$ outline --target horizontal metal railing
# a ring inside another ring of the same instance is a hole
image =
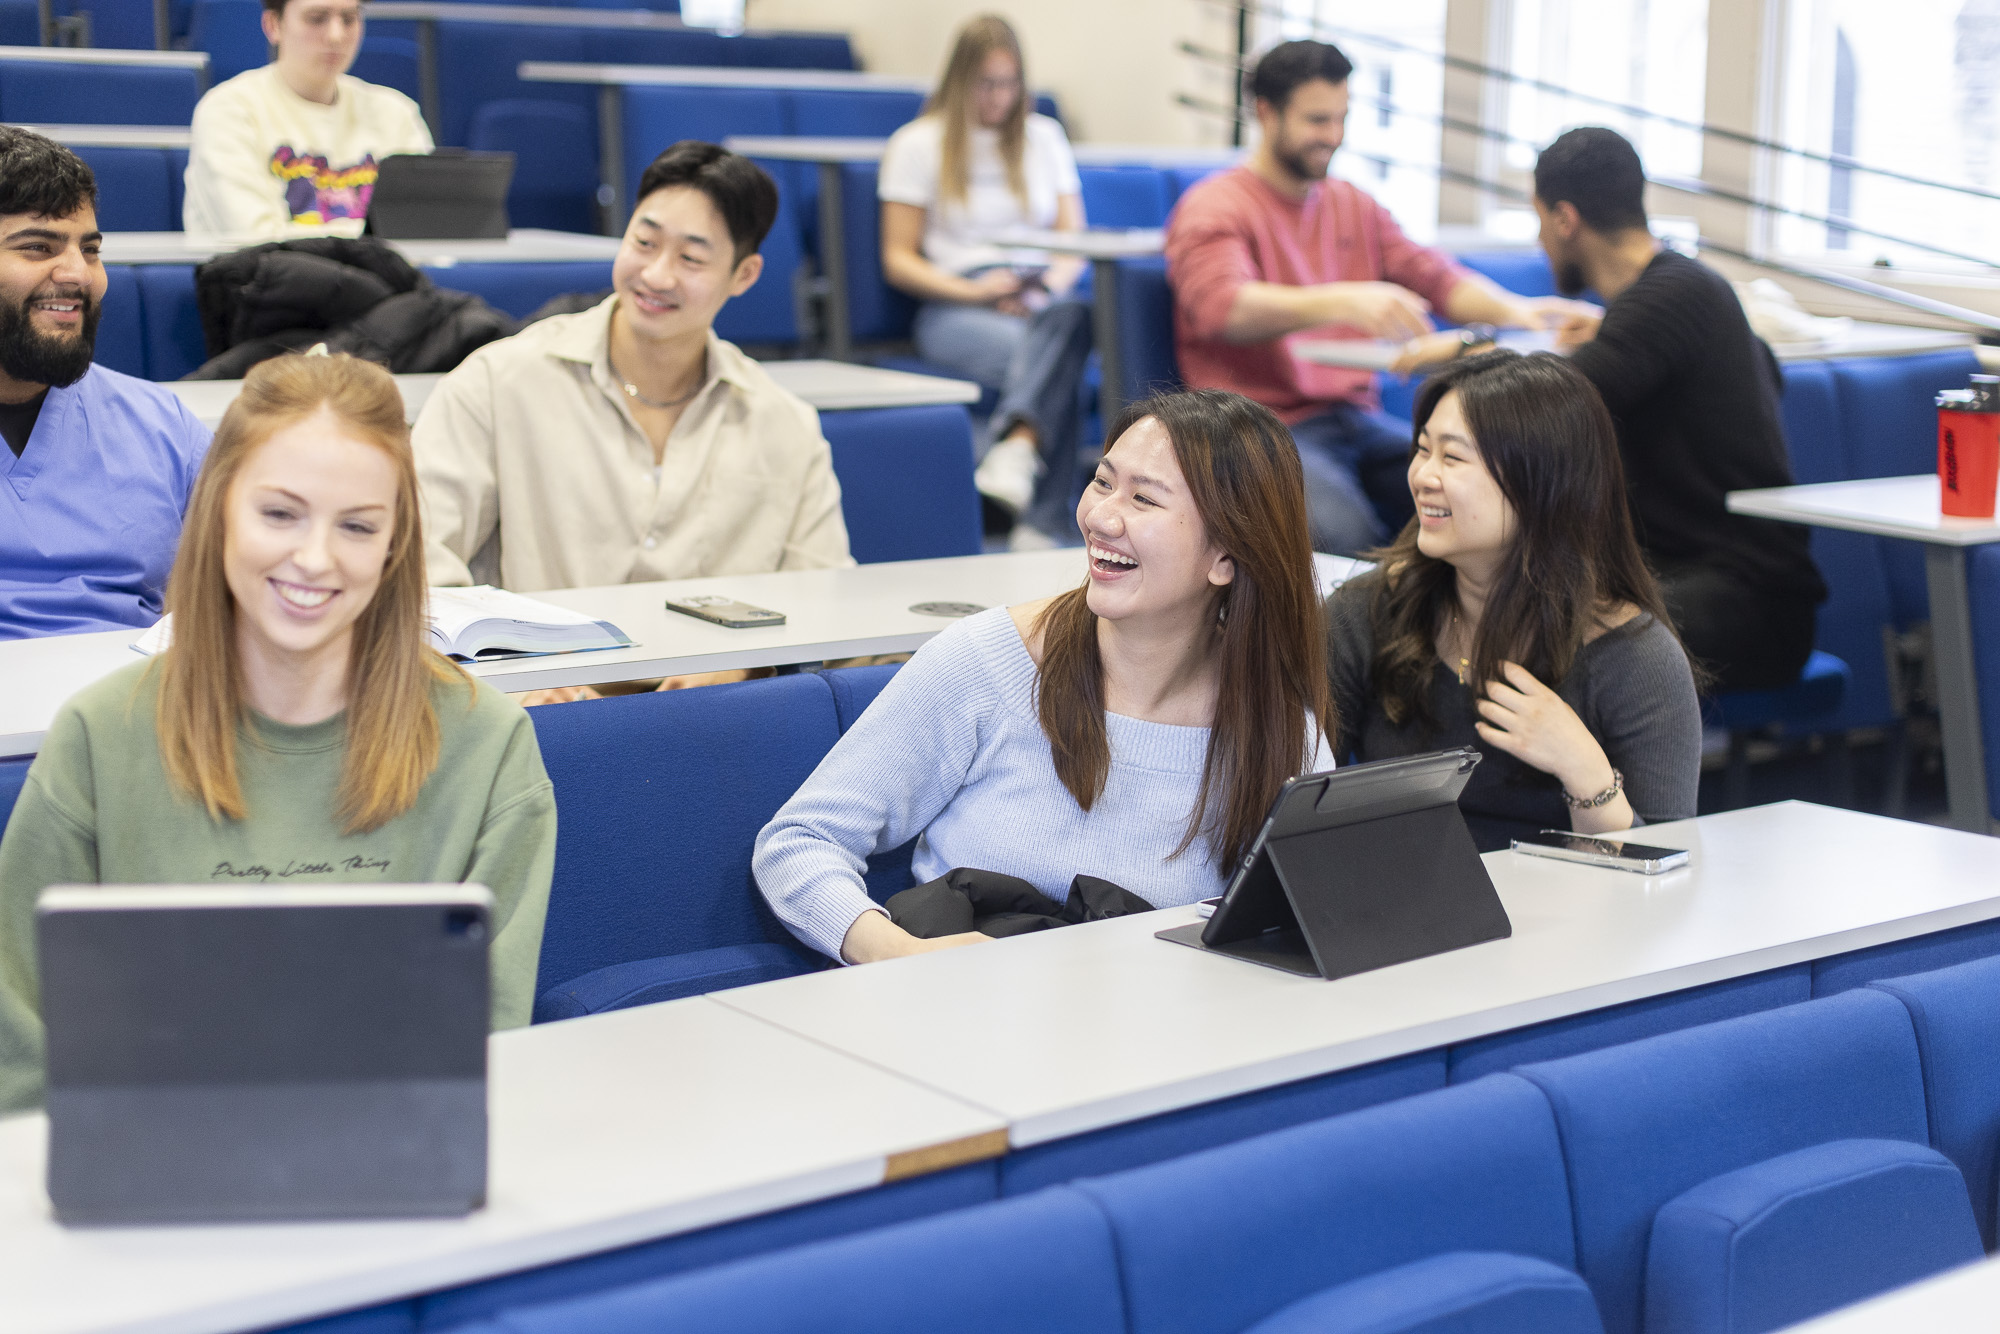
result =
[[[1313,18],[1306,21],[1315,33],[1434,60],[1447,68],[1560,96],[1576,102],[1754,148],[1774,152],[1831,167],[1999,202],[2000,193],[1974,186],[1928,178],[1864,162],[1839,154],[1823,154],[1709,123],[1690,120],[1589,93],[1375,33]],[[1183,53],[1242,72],[1249,64],[1234,54],[1183,41]],[[1300,17],[1270,6],[1240,3],[1235,0],[1204,0],[1211,5],[1296,23]]]

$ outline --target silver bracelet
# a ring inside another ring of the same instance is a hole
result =
[[[1561,789],[1562,798],[1568,807],[1573,810],[1599,808],[1609,803],[1622,791],[1624,779],[1621,771],[1614,768],[1612,784],[1600,793],[1588,798],[1577,798],[1569,794],[1566,788]]]

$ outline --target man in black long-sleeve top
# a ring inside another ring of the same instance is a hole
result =
[[[1643,205],[1644,173],[1633,147],[1612,129],[1583,127],[1563,134],[1541,154],[1534,172],[1543,246],[1565,296],[1593,290],[1609,304],[1601,319],[1580,313],[1569,318],[1559,335],[1564,348],[1601,393],[1615,421],[1640,541],[1660,577],[1685,647],[1714,674],[1714,691],[1781,686],[1795,681],[1812,648],[1816,607],[1827,595],[1801,527],[1727,513],[1727,491],[1792,484],[1779,409],[1781,374],[1770,349],[1752,332],[1731,284],[1701,263],[1662,247],[1649,231]]]

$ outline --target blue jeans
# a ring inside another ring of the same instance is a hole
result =
[[[914,320],[914,341],[922,358],[951,368],[1000,394],[982,450],[1021,421],[1035,428],[1043,470],[1026,521],[1047,534],[1062,535],[1071,530],[1080,436],[1079,388],[1091,344],[1091,307],[1083,301],[1064,297],[1032,316],[1006,315],[990,307],[940,302],[923,302]]]
[[[1415,512],[1407,480],[1412,434],[1411,425],[1385,414],[1338,402],[1290,428],[1303,466],[1309,523],[1314,550],[1347,555],[1382,544],[1399,532]]]

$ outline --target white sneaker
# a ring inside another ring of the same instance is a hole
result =
[[[1017,516],[1028,508],[1033,498],[1036,481],[1043,467],[1034,445],[1017,436],[1011,436],[991,446],[975,473],[975,486],[979,492]]]

